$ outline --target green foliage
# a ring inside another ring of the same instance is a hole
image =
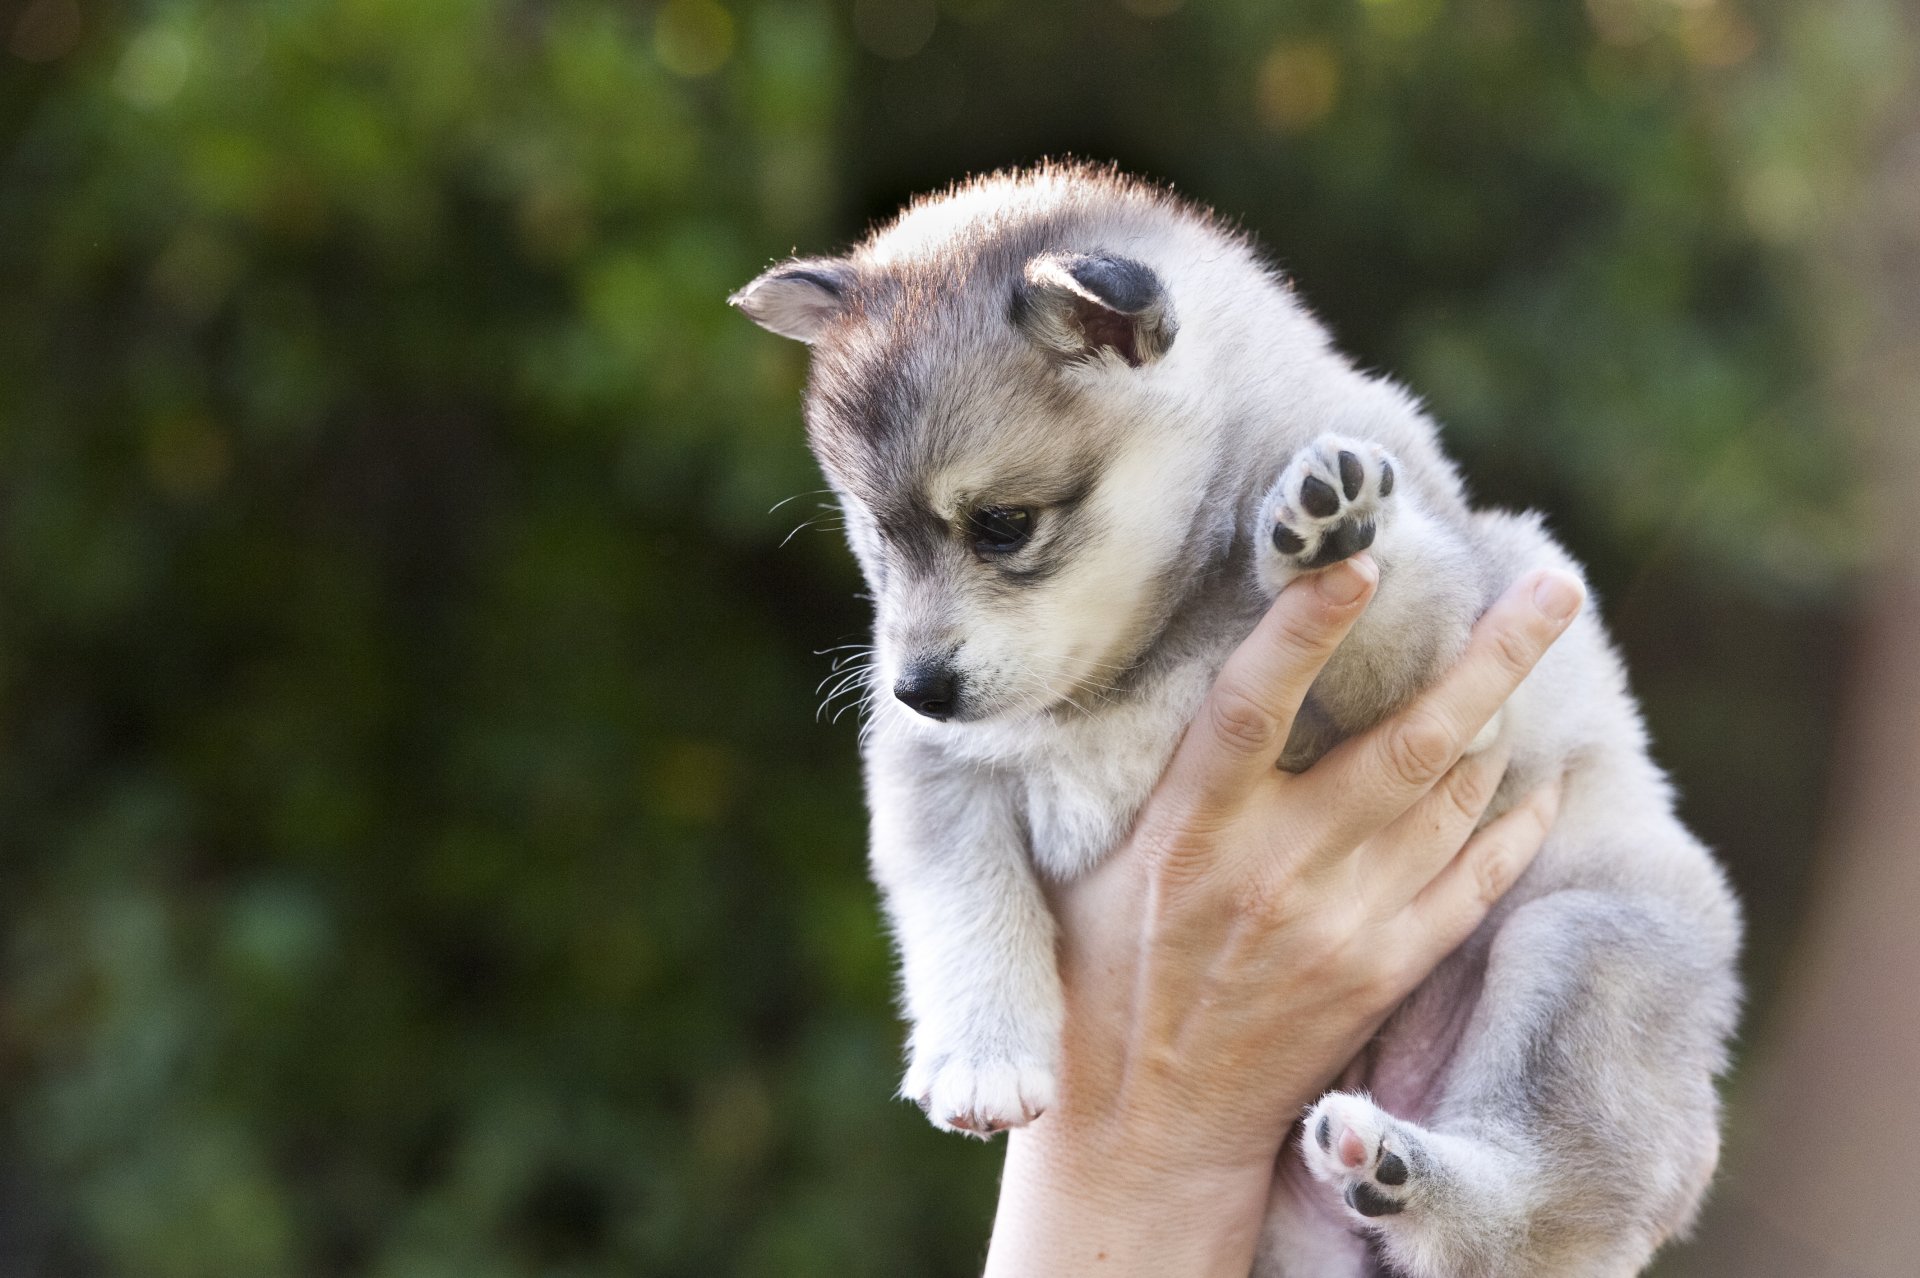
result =
[[[1856,2],[1814,17],[1722,1],[1591,0],[1585,10],[1504,0],[995,4],[527,0],[182,0],[120,7],[69,31],[55,2],[16,6],[0,139],[0,755],[9,1155],[29,1208],[8,1271],[170,1277],[969,1273],[983,1242],[996,1156],[936,1135],[890,1095],[898,1057],[884,938],[860,867],[863,827],[850,727],[816,723],[808,690],[863,625],[851,565],[831,536],[786,534],[820,512],[795,413],[804,359],[719,304],[772,257],[844,243],[914,189],[1054,150],[1110,155],[1246,217],[1354,350],[1429,394],[1483,493],[1549,508],[1609,594],[1697,817],[1750,883],[1795,874],[1817,793],[1826,683],[1756,704],[1745,690],[1812,653],[1856,524],[1842,447],[1809,386],[1820,354],[1796,262],[1857,150],[1852,120],[1889,79],[1884,8]],[[1715,772],[1732,729],[1754,747]]]

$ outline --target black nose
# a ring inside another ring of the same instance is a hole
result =
[[[949,667],[928,665],[909,667],[895,684],[894,693],[899,700],[920,714],[936,720],[946,720],[955,713],[957,698],[957,678]]]

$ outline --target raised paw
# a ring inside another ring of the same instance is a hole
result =
[[[1002,1131],[1029,1124],[1054,1103],[1055,1083],[1052,1067],[1042,1060],[968,1060],[956,1054],[937,1055],[924,1062],[918,1053],[902,1087],[902,1094],[915,1101],[936,1127],[987,1139]]]
[[[1393,458],[1375,445],[1327,433],[1300,451],[1284,469],[1263,503],[1263,523],[1277,557],[1277,586],[1299,572],[1326,567],[1369,548],[1388,516],[1397,478]]]
[[[1305,1119],[1302,1146],[1305,1162],[1313,1177],[1338,1189],[1347,1208],[1369,1220],[1403,1212],[1417,1187],[1417,1171],[1422,1161],[1419,1146],[1403,1126],[1364,1096],[1333,1091],[1322,1098]]]

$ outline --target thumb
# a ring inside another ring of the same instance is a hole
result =
[[[1252,632],[1228,658],[1168,768],[1168,780],[1201,807],[1230,810],[1259,781],[1270,777],[1310,685],[1364,608],[1378,581],[1378,568],[1364,554],[1292,582],[1283,590]]]

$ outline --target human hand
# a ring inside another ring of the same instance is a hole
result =
[[[1582,590],[1567,573],[1541,571],[1520,580],[1482,619],[1456,668],[1407,708],[1295,776],[1273,766],[1310,684],[1372,595],[1378,570],[1363,556],[1291,585],[1226,665],[1124,846],[1093,873],[1056,893],[1068,1011],[1057,1106],[1037,1123],[1011,1137],[988,1274],[1073,1274],[1100,1258],[1099,1273],[1247,1273],[1277,1155],[1293,1123],[1406,995],[1476,927],[1542,844],[1557,809],[1558,791],[1545,789],[1475,833],[1507,764],[1499,745],[1462,760],[1463,751],[1579,610]]]

